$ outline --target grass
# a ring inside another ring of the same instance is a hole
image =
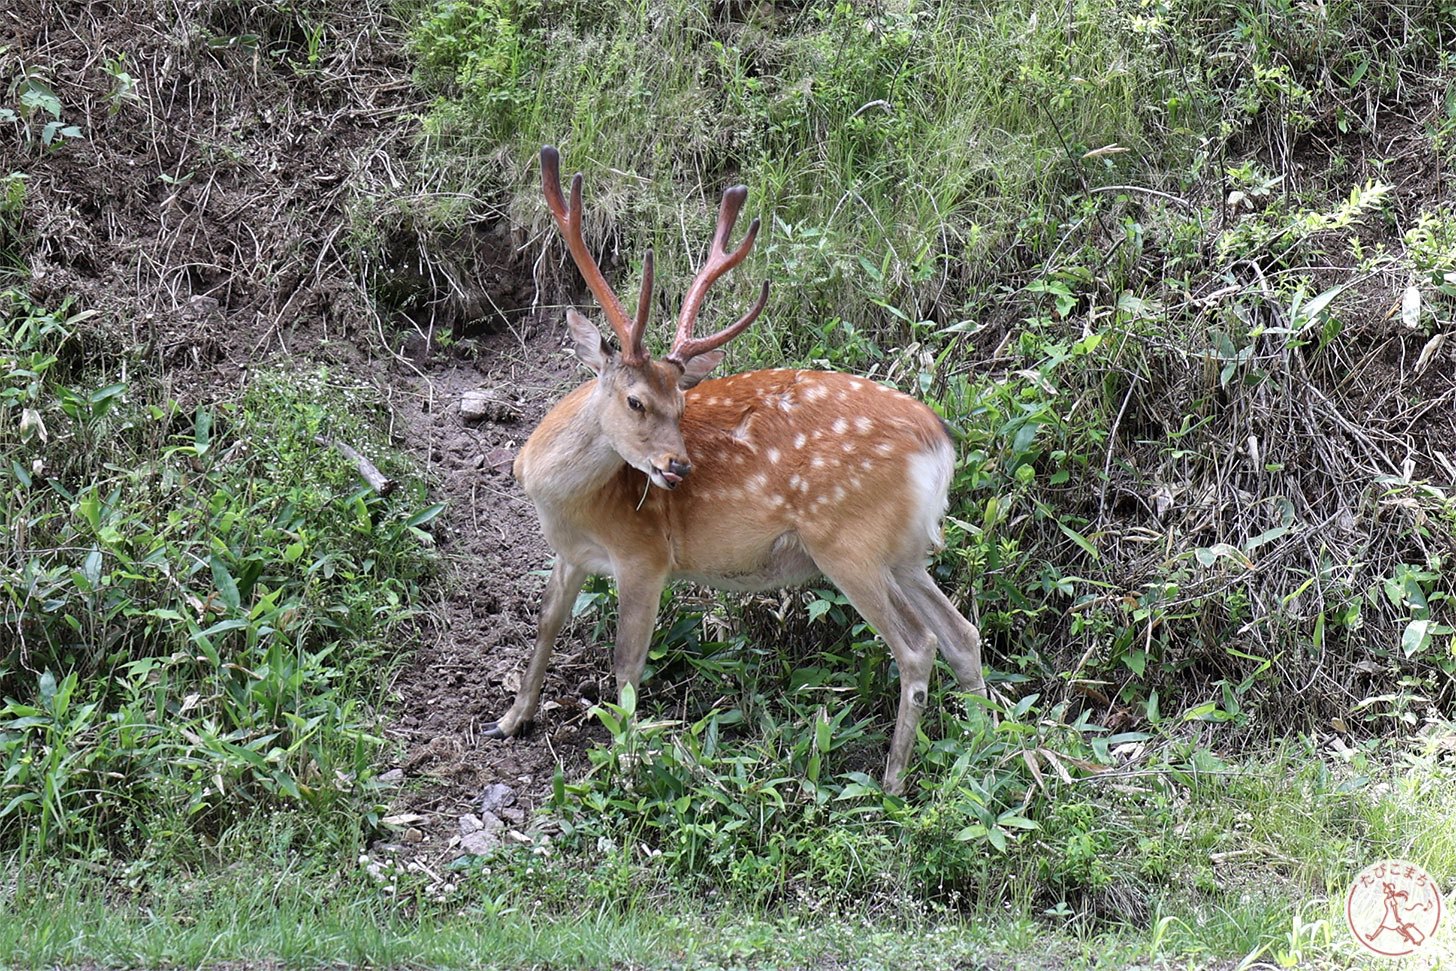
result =
[[[1,437],[7,449],[0,528],[15,540],[0,553],[0,617],[7,632],[0,658],[0,846],[29,856],[133,854],[179,830],[215,831],[241,813],[278,804],[307,805],[346,842],[361,839],[360,824],[373,817],[376,708],[388,673],[388,639],[408,620],[431,564],[423,526],[432,514],[417,486],[391,502],[357,485],[353,468],[312,441],[324,430],[370,447],[380,434],[358,417],[371,402],[365,389],[320,373],[286,374],[260,371],[236,401],[185,409],[150,380],[107,355],[83,356],[80,347],[108,346],[85,332],[87,315],[38,307],[14,290],[0,296],[10,325],[0,346]]]
[[[1040,896],[1046,879],[1035,867],[1069,859],[1070,847],[1030,836],[994,867],[1004,882],[963,906],[857,896],[848,909],[802,899],[791,905],[745,906],[732,896],[687,895],[647,857],[628,852],[634,869],[627,883],[602,881],[603,868],[566,848],[522,847],[450,873],[451,890],[436,895],[428,873],[404,870],[379,882],[310,843],[308,820],[287,811],[238,823],[189,864],[183,854],[165,854],[147,865],[42,870],[21,866],[0,894],[10,918],[0,928],[0,963],[12,967],[205,965],[250,962],[315,965],[677,968],[850,966],[963,967],[967,961],[1026,967],[1109,967],[1159,959],[1173,966],[1218,966],[1241,957],[1300,967],[1359,967],[1362,961],[1343,931],[1343,895],[1349,878],[1364,862],[1388,856],[1417,859],[1440,878],[1456,871],[1456,851],[1446,823],[1456,805],[1456,781],[1441,759],[1413,749],[1402,767],[1378,767],[1359,753],[1343,761],[1291,746],[1256,765],[1206,764],[1199,782],[1180,769],[1088,783],[1082,796],[1100,815],[1089,835],[1122,843],[1097,847],[1096,856],[1115,869],[1139,839],[1156,841],[1170,877],[1157,892],[1111,893],[1098,919]],[[1161,822],[1152,793],[1162,784],[1182,793]],[[1120,798],[1117,789],[1145,794]]]
[[[442,873],[397,867],[376,878],[358,855],[382,830],[384,793],[374,783],[388,651],[434,583],[429,500],[375,422],[376,394],[327,370],[263,367],[228,401],[177,403],[157,362],[94,327],[91,308],[36,303],[19,287],[0,296],[0,534],[18,538],[0,557],[0,853],[8,854],[0,962],[14,966],[278,964],[715,967],[1050,965],[1362,966],[1343,928],[1340,899],[1352,874],[1377,857],[1412,857],[1446,882],[1456,873],[1451,736],[1453,506],[1439,354],[1456,305],[1456,216],[1445,183],[1409,177],[1450,165],[1456,114],[1441,91],[1452,71],[1450,12],[1440,4],[1020,0],[991,7],[827,2],[774,6],[444,0],[402,5],[418,85],[434,100],[422,121],[413,186],[359,202],[348,237],[367,268],[391,238],[469,279],[468,259],[447,247],[486,210],[541,246],[546,291],[571,285],[540,204],[535,151],[549,140],[586,173],[590,237],[625,293],[650,246],[666,304],[683,289],[725,184],[743,180],[766,227],[754,254],[709,308],[726,318],[767,277],[773,303],[732,364],[841,367],[918,393],[958,428],[960,457],[938,580],[978,616],[1003,702],[979,706],[938,687],[906,799],[887,797],[864,771],[882,755],[893,678],[871,633],[832,589],[802,592],[790,617],[730,599],[659,631],[643,696],[598,711],[611,737],[582,778],[562,779],[531,840]],[[242,38],[255,15],[308,46],[264,66],[312,84],[332,42],[326,13],[268,4],[235,14]],[[25,281],[28,173],[1,174],[0,253],[7,280]],[[320,432],[362,448],[408,484],[389,498],[359,488],[352,468],[312,443]],[[595,583],[586,621],[611,620],[611,588]],[[382,302],[430,273],[377,277]],[[669,707],[654,688],[683,682]]]

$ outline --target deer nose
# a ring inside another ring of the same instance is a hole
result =
[[[686,477],[691,471],[692,467],[690,462],[674,459],[670,459],[667,467],[667,471],[680,478]]]

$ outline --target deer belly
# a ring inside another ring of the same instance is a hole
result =
[[[743,592],[749,592],[798,586],[820,577],[821,572],[803,545],[797,533],[789,532],[780,536],[758,556],[750,558],[748,563],[713,562],[710,555],[705,563],[694,564],[694,568],[674,572],[674,578],[688,580],[718,589]]]

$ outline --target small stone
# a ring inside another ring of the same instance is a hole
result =
[[[188,315],[195,318],[202,318],[210,316],[217,312],[220,305],[217,299],[209,296],[201,295],[192,295],[188,301]]]
[[[495,783],[486,787],[479,799],[479,805],[484,812],[494,812],[501,808],[514,805],[517,800],[516,791],[511,787],[501,783]]]
[[[405,775],[402,768],[393,768],[379,775],[377,780],[380,785],[387,786],[397,786],[403,783]]]
[[[461,417],[467,422],[489,421],[493,422],[512,421],[520,417],[520,411],[514,404],[486,391],[472,391],[464,394],[461,400]]]
[[[461,817],[459,821],[460,832],[463,837],[480,831],[484,829],[484,824],[480,817],[472,814],[468,814]]]
[[[488,854],[498,848],[501,844],[500,838],[494,833],[482,830],[462,837],[460,846],[465,853],[478,856]]]
[[[418,828],[411,827],[404,832],[402,840],[406,843],[419,843],[424,841],[424,833]]]

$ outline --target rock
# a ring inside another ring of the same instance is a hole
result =
[[[467,836],[484,830],[484,824],[480,817],[470,814],[461,817],[459,821],[459,828],[462,837]]]
[[[510,786],[496,782],[486,787],[479,799],[479,804],[482,810],[487,813],[493,813],[503,807],[513,806],[516,802],[517,798],[515,790]]]
[[[520,411],[514,403],[504,399],[489,391],[470,391],[462,396],[460,408],[462,418],[467,422],[477,422],[485,420],[493,422],[513,421],[520,418]]]
[[[411,827],[405,831],[402,838],[405,843],[419,843],[424,841],[424,833],[420,829]]]
[[[397,786],[403,783],[405,776],[402,768],[393,768],[379,775],[377,781],[382,786]]]
[[[478,856],[488,854],[498,848],[502,844],[499,836],[492,832],[485,830],[481,830],[461,837],[460,847],[465,853]]]
[[[194,318],[205,318],[218,313],[220,306],[219,301],[215,298],[203,295],[193,295],[188,299],[187,315]]]

